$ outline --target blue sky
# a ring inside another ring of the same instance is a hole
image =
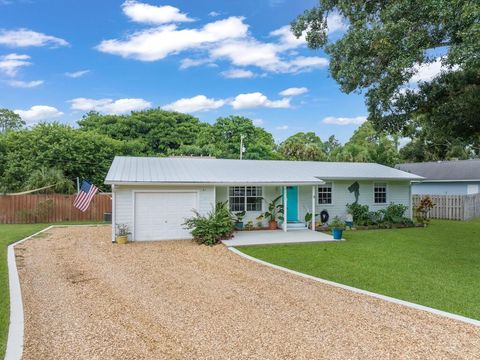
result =
[[[324,140],[333,133],[344,143],[367,115],[363,97],[357,94],[343,95],[328,73],[328,57],[321,51],[311,50],[290,35],[286,26],[297,15],[316,4],[316,0],[170,1],[147,0],[143,1],[0,0],[0,106],[16,110],[30,124],[48,119],[73,124],[89,109],[107,113],[120,113],[152,107],[189,112],[203,121],[212,122],[218,117],[233,114],[249,117],[272,133],[279,141],[298,131],[314,131]],[[340,17],[334,15],[329,22],[331,38],[339,37],[346,28]]]

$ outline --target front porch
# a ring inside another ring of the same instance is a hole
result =
[[[227,240],[223,240],[222,243],[228,247],[248,246],[255,245],[286,244],[302,243],[323,242],[335,241],[331,235],[306,229],[304,230],[291,231],[271,230],[245,231],[239,231],[235,233],[234,238]]]
[[[263,228],[268,226],[269,215],[264,216],[265,212],[269,209],[269,204],[275,199],[282,198],[276,202],[275,208],[277,212],[275,219],[284,232],[292,230],[299,231],[303,231],[307,230],[307,222],[306,215],[314,213],[317,206],[317,186],[325,183],[322,180],[318,180],[314,183],[304,184],[258,184],[223,186],[215,186],[215,203],[220,202],[226,202],[230,211],[234,214],[244,213],[240,221],[247,227],[254,228]]]

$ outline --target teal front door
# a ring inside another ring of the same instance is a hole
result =
[[[287,189],[287,222],[293,222],[298,221],[298,187],[294,186],[288,186]]]

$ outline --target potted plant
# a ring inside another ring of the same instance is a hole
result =
[[[307,226],[307,228],[312,229],[312,226],[315,226],[315,219],[314,219],[313,218],[312,213],[308,212],[307,212],[304,217],[305,222]],[[318,214],[315,214],[315,218],[318,216]]]
[[[244,225],[243,223],[243,219],[246,214],[245,210],[241,212],[238,212],[233,214],[234,220],[234,225],[236,230],[242,230]]]
[[[278,203],[282,198],[282,194],[269,203],[267,207],[269,209],[264,213],[257,217],[258,222],[264,218],[268,220],[268,226],[270,230],[275,230],[278,228],[278,224],[277,219],[283,221],[284,221],[284,207],[282,203]]]
[[[337,215],[331,222],[329,225],[332,230],[332,233],[334,240],[340,240],[342,239],[343,231],[345,228],[345,224]]]
[[[117,234],[116,239],[117,244],[126,244],[128,241],[128,236],[130,233],[128,230],[128,225],[124,224],[117,224],[117,228],[118,230]]]

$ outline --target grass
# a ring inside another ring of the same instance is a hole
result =
[[[0,224],[0,294],[2,294],[0,297],[0,359],[4,358],[8,333],[9,317],[9,292],[8,279],[7,256],[7,246],[13,243],[37,232],[52,224]],[[81,224],[78,222],[64,222],[58,224]]]
[[[314,276],[423,305],[473,318],[480,320],[480,219],[466,222],[444,221],[432,221],[428,228],[418,228],[360,231],[348,231],[344,233],[346,242],[240,247],[242,252],[265,261]]]

